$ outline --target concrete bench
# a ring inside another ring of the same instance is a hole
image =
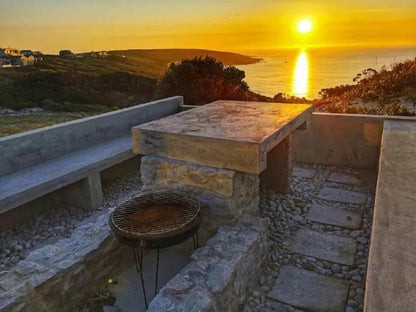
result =
[[[0,214],[22,205],[42,196],[78,181],[82,181],[85,204],[96,208],[102,205],[103,200],[100,176],[101,171],[133,157],[132,149],[131,128],[136,125],[177,113],[183,103],[183,97],[173,97],[103,114],[94,116],[6,137],[0,139]]]
[[[416,196],[415,192],[416,170],[416,120],[408,121],[386,120],[384,122],[379,165],[379,171],[375,201],[373,227],[370,248],[364,309],[368,312],[401,311],[399,312],[415,311],[416,303]]]

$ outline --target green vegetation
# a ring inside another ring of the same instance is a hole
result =
[[[81,118],[89,116],[91,114],[81,113],[63,113],[55,115],[31,115],[9,116],[0,116],[0,137],[31,130],[42,127],[48,126]]]
[[[357,83],[356,85],[342,85],[334,88],[322,89],[320,93],[322,99],[314,101],[316,109],[323,111],[343,113],[382,114],[395,115],[415,115],[403,102],[416,103],[416,57],[415,59],[394,65],[389,71],[385,68],[378,72],[370,68],[357,75],[354,79]]]
[[[162,98],[180,94],[184,96],[185,104],[200,105],[208,103],[219,99],[232,100],[243,100],[247,99],[248,85],[243,80],[245,76],[244,72],[232,66],[224,67],[222,63],[211,57],[204,57],[206,58],[199,57],[189,60],[184,60],[179,64],[172,63],[165,74],[160,80],[157,88],[156,97]]]
[[[416,59],[395,65],[391,70],[384,69],[378,72],[370,68],[365,70],[354,78],[355,85],[346,85],[320,90],[321,99],[310,100],[294,97],[286,97],[280,92],[272,98],[252,93],[244,80],[245,72],[228,65],[255,63],[258,59],[233,53],[202,50],[173,50],[142,50],[110,51],[107,58],[94,58],[86,54],[81,58],[69,58],[53,56],[44,56],[44,60],[32,66],[4,69],[0,71],[0,107],[18,109],[33,107],[40,107],[57,113],[49,115],[0,116],[0,137],[15,133],[125,107],[172,95],[183,95],[187,104],[199,105],[222,99],[288,103],[303,103],[314,104],[315,110],[327,112],[402,115],[414,115],[416,108],[411,104],[416,102]]]

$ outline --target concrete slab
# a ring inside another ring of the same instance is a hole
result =
[[[402,311],[406,312],[415,311],[416,303],[416,229],[415,225],[416,215],[416,198],[415,194],[416,166],[415,156],[416,150],[416,121],[402,121],[386,120],[384,126],[378,180],[375,201],[373,226],[370,246],[364,310],[370,312]]]
[[[316,169],[310,168],[306,168],[298,167],[294,166],[292,170],[292,175],[298,177],[308,178],[312,178],[314,177],[316,173]]]
[[[366,194],[365,194],[358,192],[350,191],[327,187],[323,187],[319,192],[317,197],[328,201],[333,201],[351,204],[355,204],[360,205],[365,204],[367,198]]]
[[[359,211],[353,211],[349,209],[341,207],[323,205],[314,203],[309,210],[306,218],[312,221],[341,227],[351,229],[357,229],[361,227],[362,219],[362,213]]]
[[[118,283],[110,285],[112,291],[116,298],[115,306],[120,308],[123,311],[146,311],[140,279],[140,275],[137,271],[133,263],[123,271],[123,272],[114,278]],[[190,258],[189,254],[183,254],[176,251],[172,248],[160,250],[159,278],[158,289],[160,289],[183,268],[190,262]],[[156,252],[153,251],[146,254],[144,258],[143,270],[144,274],[144,279],[146,290],[146,295],[149,303],[154,297],[156,258]],[[192,242],[186,242],[190,244]]]
[[[349,288],[347,281],[330,277],[320,275],[314,272],[305,270],[289,265],[285,265],[280,268],[278,278],[274,287],[266,296],[271,299],[285,303],[308,311],[331,312],[343,312],[344,310]]]
[[[133,151],[138,154],[176,159],[214,167],[230,169],[238,171],[258,174],[267,168],[267,153],[271,150],[308,119],[312,112],[312,106],[303,104],[287,104],[232,101],[218,101],[200,107],[138,126],[132,128],[133,138]]]
[[[336,235],[304,229],[299,229],[290,244],[290,250],[293,252],[326,260],[342,264],[349,265],[353,264],[357,246],[355,240],[349,237],[343,237]]]
[[[352,174],[350,174],[339,172],[332,172],[328,178],[327,181],[345,184],[357,185],[361,185],[362,184],[362,180],[360,176]]]

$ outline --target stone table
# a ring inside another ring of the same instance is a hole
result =
[[[209,197],[210,207],[219,216],[234,216],[230,219],[238,219],[244,214],[257,209],[259,182],[282,192],[287,192],[291,167],[290,134],[305,123],[312,112],[312,106],[301,104],[285,104],[235,101],[217,101],[206,105],[137,126],[132,128],[134,153],[143,155],[141,169],[143,184],[147,187],[166,185],[175,185],[188,187]],[[228,199],[218,201],[218,197]]]

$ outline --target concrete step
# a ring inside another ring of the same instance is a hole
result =
[[[351,191],[334,188],[328,187],[323,187],[318,194],[317,197],[324,200],[330,201],[334,201],[343,203],[361,205],[365,204],[367,197],[366,195],[360,192]]]
[[[357,229],[361,228],[362,218],[362,212],[355,210],[354,211],[343,207],[331,206],[324,205],[314,203],[307,214],[306,219],[316,222],[331,225],[337,226],[350,229]]]
[[[343,312],[344,310],[349,288],[347,281],[331,277],[324,276],[311,271],[303,270],[291,265],[285,265],[280,268],[278,277],[272,290],[267,295],[268,298],[299,308],[309,311],[318,312]]]
[[[298,230],[290,244],[290,250],[296,253],[321,259],[345,265],[353,265],[357,246],[355,240],[349,237],[344,237],[332,234],[319,232],[305,229]]]

